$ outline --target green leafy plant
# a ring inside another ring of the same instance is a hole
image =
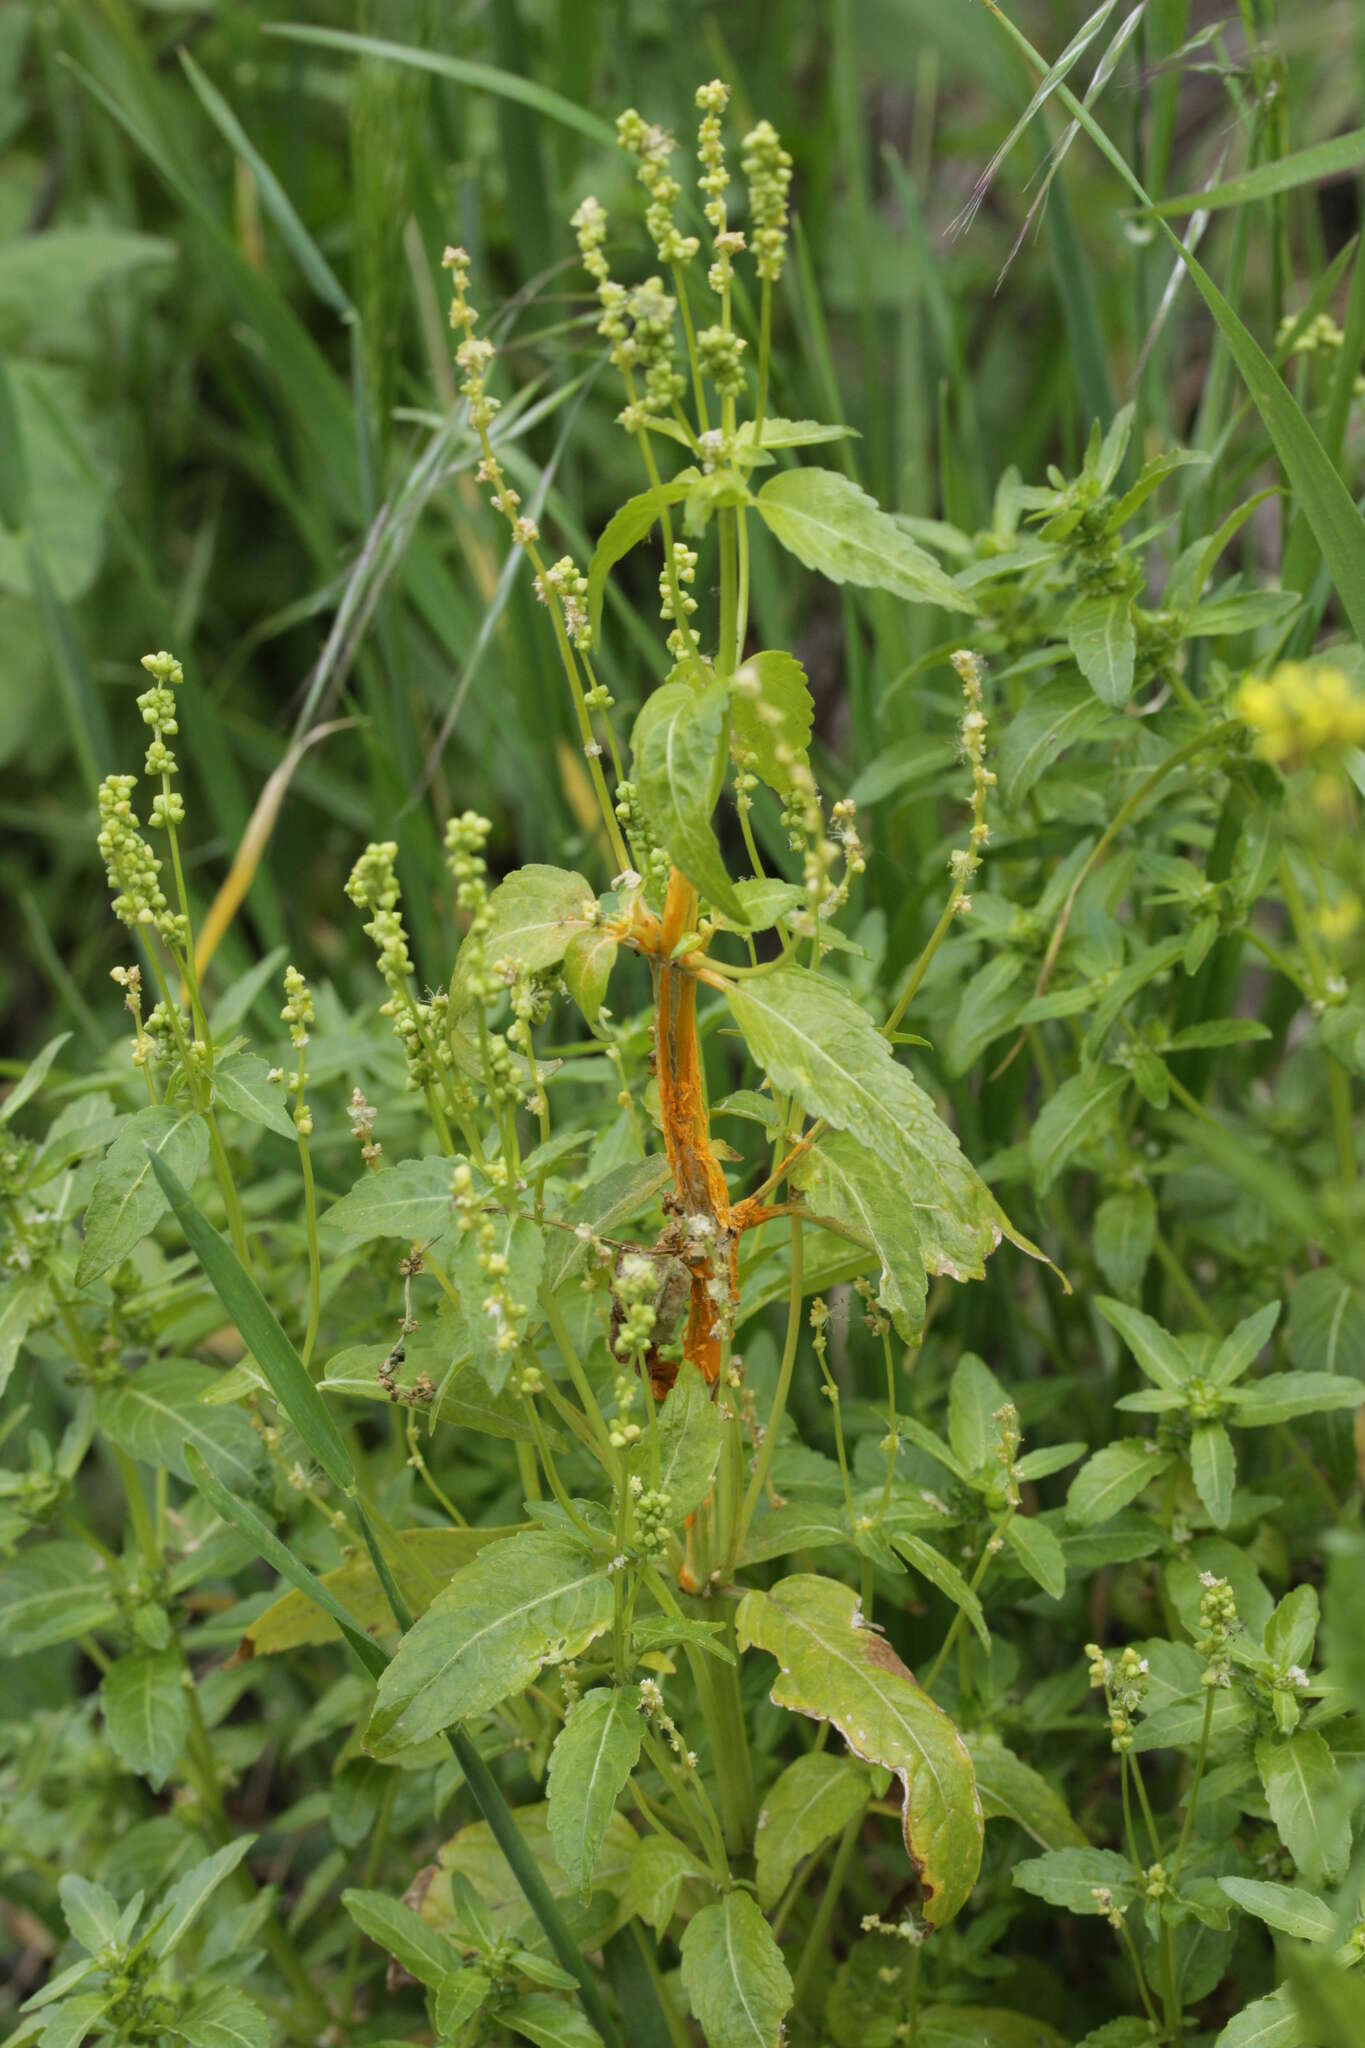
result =
[[[699,220],[673,172],[673,137],[631,111],[617,125],[642,187],[654,271],[639,281],[592,197],[572,217],[639,482],[581,559],[548,544],[555,511],[527,502],[465,251],[446,251],[461,415],[481,486],[528,565],[583,754],[578,863],[490,871],[490,821],[457,809],[443,843],[461,943],[440,987],[419,968],[396,838],[368,843],[345,884],[383,979],[381,1004],[286,968],[281,1034],[254,1050],[241,1026],[282,963],[270,954],[220,986],[192,909],[174,748],[196,692],[170,653],[146,656],[146,833],[134,776],[99,783],[99,848],[133,956],[117,968],[133,1038],[85,1076],[50,1042],[0,1106],[10,1279],[0,1303],[4,1655],[68,1659],[64,1697],[0,1727],[4,1865],[52,1969],[21,2002],[14,2041],[248,2043],[301,2039],[764,2044],[1334,2048],[1360,2023],[1361,1576],[1357,1522],[1365,1337],[1356,1093],[1365,1062],[1358,820],[1365,695],[1359,648],[1320,632],[1340,565],[1365,530],[1311,422],[1224,301],[1208,300],[1301,500],[1302,591],[1221,566],[1272,487],[1203,519],[1210,450],[1135,444],[1136,404],[1095,425],[1073,476],[1001,477],[986,525],[889,513],[817,451],[848,448],[844,427],[776,412],[773,332],[788,257],[790,158],[765,120],[742,137],[745,210],[732,202],[722,83],[698,91]],[[934,625],[903,674],[920,726],[828,802],[808,671],[754,605],[756,553]],[[914,904],[915,946],[868,897],[867,811]],[[658,621],[613,605],[630,555],[658,546]],[[603,653],[618,632],[650,667],[625,726]],[[1112,149],[1065,81],[1081,38],[1039,86]],[[1275,340],[1288,364],[1317,314],[1305,308]],[[1069,1915],[1104,1922],[1103,1944],[1076,1944]]]

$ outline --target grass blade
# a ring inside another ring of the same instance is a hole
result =
[[[152,1169],[204,1272],[294,1427],[331,1480],[348,1495],[355,1487],[355,1474],[350,1455],[316,1387],[263,1295],[225,1240],[210,1225],[179,1178],[148,1148]]]
[[[1141,211],[1163,218],[1198,210],[1214,210],[1255,202],[1323,179],[1345,175],[1365,162],[1365,128],[1261,165],[1251,171],[1201,192],[1186,192],[1143,207]]]
[[[346,31],[295,23],[264,23],[262,32],[300,43],[407,64],[520,103],[549,119],[574,129],[600,145],[615,149],[615,131],[611,126],[549,88],[492,65]]]

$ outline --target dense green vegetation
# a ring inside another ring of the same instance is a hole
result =
[[[277,2041],[741,2048],[1354,2048],[1365,2034],[1365,1434],[1365,854],[1365,525],[1359,499],[1365,35],[1353,7],[930,4],[368,4],[341,11],[13,0],[0,17],[0,737],[9,781],[0,1387],[0,2012],[11,2041],[263,2048]]]

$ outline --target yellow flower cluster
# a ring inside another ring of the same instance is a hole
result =
[[[1365,745],[1365,696],[1356,691],[1343,669],[1322,662],[1288,662],[1280,664],[1268,677],[1247,676],[1234,699],[1236,712],[1257,735],[1257,750],[1264,759],[1280,765],[1290,765],[1330,751]]]

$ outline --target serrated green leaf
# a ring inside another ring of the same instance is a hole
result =
[[[408,1974],[432,1990],[463,1971],[461,1957],[444,1935],[428,1926],[416,1912],[386,1894],[371,1890],[349,1889],[342,1892],[341,1901],[351,1919],[369,1939],[392,1955]]]
[[[1110,1893],[1113,1904],[1121,1910],[1136,1894],[1136,1881],[1131,1862],[1114,1851],[1086,1847],[1055,1850],[1016,1864],[1011,1875],[1018,1888],[1076,1915],[1097,1916],[1108,1910],[1104,1902],[1093,1895],[1098,1891]]]
[[[118,1658],[104,1675],[100,1690],[107,1736],[116,1754],[129,1770],[146,1778],[155,1792],[162,1788],[179,1759],[189,1732],[190,1706],[180,1654],[173,1646],[160,1651],[136,1652]]]
[[[446,1158],[427,1157],[399,1161],[377,1173],[366,1172],[345,1195],[331,1205],[321,1217],[323,1229],[344,1236],[349,1242],[361,1243],[382,1237],[396,1237],[420,1243],[442,1236],[453,1220],[451,1176],[453,1163]]]
[[[1028,1140],[1029,1161],[1037,1191],[1045,1194],[1078,1151],[1090,1143],[1104,1143],[1114,1107],[1128,1083],[1128,1074],[1110,1065],[1074,1073],[1049,1096],[1032,1125]]]
[[[1019,1826],[1046,1851],[1086,1846],[1085,1836],[1071,1814],[1065,1801],[1046,1779],[994,1736],[976,1732],[965,1737],[972,1762],[985,1820],[1006,1819]]]
[[[563,962],[564,981],[570,995],[590,1027],[596,1027],[618,953],[618,942],[601,926],[575,935],[566,949]]]
[[[332,1481],[346,1493],[354,1487],[355,1475],[350,1456],[314,1384],[266,1300],[229,1245],[210,1226],[163,1158],[148,1152],[151,1167],[191,1247],[255,1361],[300,1437]]]
[[[848,1757],[819,1750],[800,1757],[783,1771],[766,1795],[758,1818],[755,1848],[759,1905],[770,1911],[782,1895],[800,1863],[836,1835],[865,1808],[871,1792],[867,1770]]]
[[[50,1306],[50,1293],[46,1280],[39,1278],[10,1277],[0,1298],[0,1396],[4,1392],[28,1332],[47,1312]]]
[[[1229,2021],[1216,2038],[1214,2048],[1308,2048],[1308,2038],[1298,2017],[1288,1987],[1281,1987],[1267,1996],[1254,2001]]]
[[[682,1983],[691,2009],[701,2025],[709,2048],[779,2048],[783,2020],[792,2003],[793,1987],[781,1951],[758,1905],[747,1891],[732,1891],[720,1902],[703,1908],[688,1924],[681,1941]]]
[[[1127,1438],[1105,1446],[1086,1462],[1072,1481],[1066,1504],[1066,1521],[1074,1527],[1089,1528],[1108,1519],[1139,1496],[1151,1482],[1165,1473],[1172,1461],[1172,1453],[1160,1451],[1154,1441],[1144,1438]]]
[[[1095,1213],[1092,1244],[1096,1262],[1107,1283],[1122,1297],[1136,1297],[1154,1246],[1157,1220],[1155,1200],[1149,1188],[1140,1185],[1108,1196]]]
[[[659,1490],[669,1495],[669,1521],[676,1525],[699,1505],[709,1489],[720,1454],[723,1427],[711,1391],[699,1369],[685,1360],[656,1418],[659,1444]],[[646,1487],[652,1486],[652,1447],[647,1431],[632,1453],[632,1468]]]
[[[613,1589],[603,1561],[563,1535],[536,1531],[493,1545],[461,1570],[403,1639],[381,1680],[376,1705],[365,1739],[370,1753],[383,1760],[470,1715],[489,1710],[531,1683],[545,1662],[575,1657],[612,1623]]]
[[[215,1065],[213,1076],[214,1103],[291,1141],[296,1141],[298,1135],[281,1086],[268,1080],[269,1070],[264,1060],[248,1052],[241,1052]]]
[[[1320,1732],[1301,1727],[1285,1738],[1261,1736],[1255,1745],[1255,1761],[1275,1828],[1298,1868],[1311,1883],[1326,1885],[1340,1882],[1345,1873],[1351,1852],[1350,1810],[1332,1753]]]
[[[954,612],[973,613],[978,607],[877,503],[841,472],[800,467],[771,476],[756,496],[756,509],[775,538],[806,567],[820,572],[832,581],[888,591],[908,602],[932,603]]]
[[[497,977],[517,973],[536,975],[560,964],[571,939],[594,926],[598,912],[596,894],[581,874],[537,862],[513,871],[490,894],[487,905],[488,923],[477,948],[460,947],[450,985],[450,1019],[460,1017],[473,1002],[472,979],[477,958],[481,971]]]
[[[1286,1884],[1265,1882],[1233,1876],[1219,1879],[1220,1887],[1237,1905],[1280,1933],[1315,1942],[1332,1940],[1336,1926],[1336,1914],[1327,1902],[1303,1890]]]
[[[1072,608],[1067,629],[1069,646],[1082,674],[1101,703],[1111,710],[1121,710],[1131,696],[1135,674],[1136,640],[1132,597],[1119,593],[1083,598]]]
[[[214,1370],[189,1360],[153,1360],[96,1391],[96,1413],[100,1427],[127,1455],[189,1481],[192,1475],[186,1462],[186,1448],[193,1445],[224,1484],[251,1495],[259,1489],[265,1456],[260,1439],[240,1407],[207,1408],[203,1398],[214,1389],[219,1376]]]
[[[880,1261],[878,1301],[906,1339],[923,1323],[927,1286],[925,1258],[913,1208],[905,1200],[901,1173],[846,1132],[836,1130],[825,1135],[800,1161],[790,1176],[814,1214],[838,1224],[868,1246]]]
[[[656,837],[688,880],[733,923],[742,927],[743,905],[728,874],[710,822],[714,799],[713,773],[728,709],[728,687],[720,680],[699,691],[687,681],[666,682],[648,697],[633,729],[631,745],[640,798]]]
[[[67,1872],[59,1879],[58,1888],[63,1914],[72,1935],[86,1950],[96,1953],[115,1937],[120,1919],[120,1903],[102,1886],[75,1872]]]
[[[1049,1527],[1037,1517],[1016,1514],[1006,1526],[1003,1533],[1008,1546],[1022,1567],[1051,1599],[1061,1600],[1066,1590],[1066,1569],[1065,1556],[1060,1543]]]
[[[588,608],[594,639],[600,638],[601,618],[608,577],[612,568],[649,534],[659,517],[660,503],[670,506],[681,501],[698,479],[699,472],[690,466],[673,478],[662,481],[659,492],[651,489],[632,497],[614,513],[603,530],[591,557],[588,570]]]
[[[1302,1416],[1358,1406],[1365,1398],[1365,1385],[1329,1373],[1280,1372],[1253,1383],[1234,1386],[1228,1390],[1229,1418],[1237,1427],[1263,1427],[1296,1419]]]
[[[804,668],[794,655],[772,650],[747,657],[731,681],[731,745],[734,752],[742,751],[747,764],[768,786],[784,797],[791,791],[793,765],[806,762],[815,713]]]
[[[1109,713],[1086,683],[1069,673],[1054,678],[1030,696],[1023,708],[1005,726],[999,744],[999,774],[1002,799],[1009,808],[1018,809],[1043,773],[1067,748],[1091,736],[1108,723]]]
[[[779,1087],[795,1095],[802,1107],[858,1140],[901,1175],[901,1201],[913,1210],[928,1270],[961,1279],[979,1276],[1002,1234],[1016,1235],[929,1100],[852,998],[826,978],[790,966],[726,988],[727,1001],[754,1058]]]
[[[210,1898],[245,1858],[257,1838],[249,1834],[240,1836],[185,1872],[166,1893],[153,1914],[155,1930],[151,1940],[152,1954],[160,1960],[171,1954],[190,1930]]]
[[[207,1128],[196,1110],[189,1107],[149,1106],[131,1118],[111,1147],[93,1186],[84,1221],[84,1236],[76,1273],[76,1286],[85,1286],[117,1264],[152,1230],[166,1212],[169,1200],[152,1167],[152,1157],[168,1163],[179,1178],[193,1184],[208,1162],[209,1143]]]
[[[952,1722],[921,1688],[884,1639],[864,1623],[853,1589],[803,1573],[783,1580],[768,1591],[746,1593],[735,1619],[741,1648],[758,1647],[777,1657],[781,1673],[771,1693],[775,1704],[833,1723],[856,1755],[896,1772],[903,1786],[903,1832],[925,1895],[925,1918],[937,1928],[951,1919],[971,1893],[980,1865],[983,1823],[968,1751]]]
[[[590,1892],[594,1867],[617,1801],[639,1757],[645,1726],[638,1686],[590,1689],[573,1705],[552,1749],[547,1779],[550,1833],[561,1868],[582,1896]]]
[[[1231,1441],[1225,1428],[1218,1421],[1205,1421],[1196,1424],[1191,1433],[1189,1452],[1192,1476],[1196,1490],[1215,1527],[1224,1528],[1230,1518],[1235,1477],[1235,1457]]]
[[[539,2048],[601,2048],[601,2036],[581,2012],[564,2001],[542,1992],[524,1993],[498,2009],[498,2020]]]
[[[1181,1393],[1193,1375],[1191,1362],[1177,1339],[1141,1310],[1111,1298],[1097,1296],[1095,1305],[1128,1346],[1140,1368],[1157,1387],[1170,1392]]]
[[[0,1656],[7,1658],[24,1656],[108,1626],[116,1613],[113,1588],[86,1544],[64,1538],[31,1545],[0,1569]]]
[[[272,2036],[271,2024],[266,2015],[245,1993],[233,1986],[223,1985],[214,1988],[175,2015],[167,2024],[171,2035],[190,2044],[190,2048],[269,2048]]]

